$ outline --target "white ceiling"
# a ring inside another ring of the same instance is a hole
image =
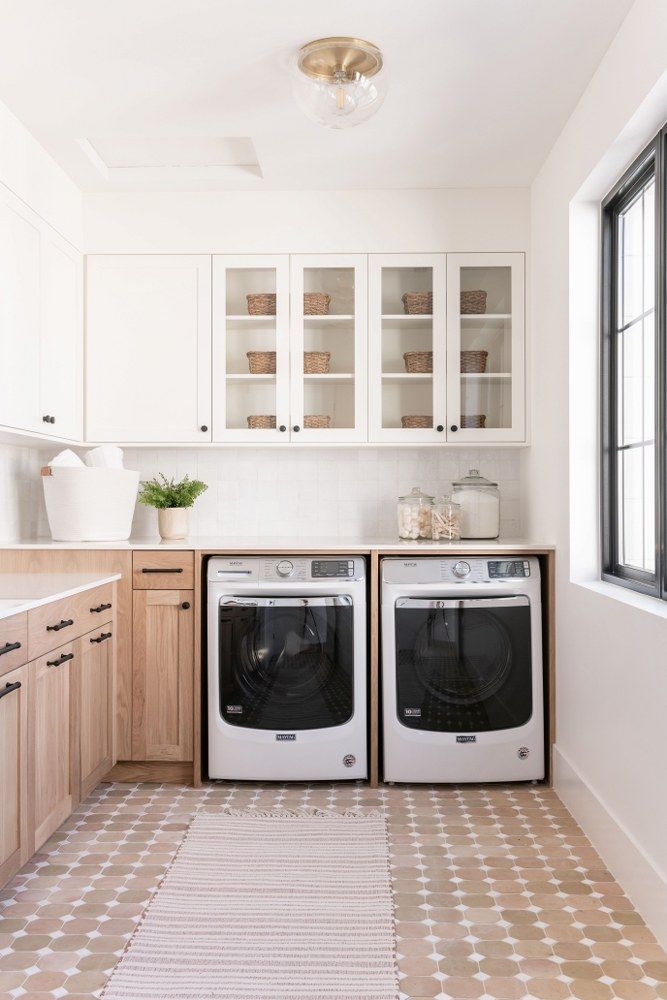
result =
[[[332,0],[5,0],[0,6],[0,97],[84,190],[201,190],[247,188],[272,189],[523,186],[532,180],[626,14],[631,0]],[[375,118],[348,131],[332,132],[308,121],[292,101],[287,65],[293,49],[314,37],[344,33],[370,39],[383,49],[390,77],[388,96]],[[221,139],[247,136],[254,146],[260,169],[195,166],[103,171],[86,145],[152,139]]]

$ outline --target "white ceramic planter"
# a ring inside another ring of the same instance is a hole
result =
[[[188,534],[188,508],[167,508],[158,510],[158,527],[160,536],[164,540],[178,540],[186,538]]]

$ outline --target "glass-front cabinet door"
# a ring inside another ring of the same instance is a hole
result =
[[[446,417],[446,286],[444,254],[386,254],[370,256],[369,287],[370,337],[369,386],[370,441],[383,442],[444,442]]]
[[[334,443],[364,441],[367,437],[367,255],[326,254],[322,255],[297,255],[290,258],[291,284],[291,363],[290,424],[292,441],[313,441]]]
[[[289,259],[287,255],[265,256],[217,256],[213,256],[213,441],[248,442],[277,441],[289,441]]]
[[[447,255],[447,437],[450,442],[498,443],[525,440],[525,259],[522,253],[459,253]]]

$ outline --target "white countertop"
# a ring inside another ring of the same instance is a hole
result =
[[[351,538],[329,537],[279,537],[272,540],[260,537],[210,536],[192,536],[183,540],[166,542],[157,537],[132,538],[122,542],[55,542],[49,539],[42,539],[0,542],[0,550],[30,549],[107,550],[157,549],[164,550],[201,550],[239,553],[268,552],[282,553],[299,552],[344,552],[365,554],[374,551],[401,553],[405,550],[456,554],[460,552],[518,553],[550,551],[555,548],[554,543],[536,539],[501,538],[493,540],[463,540],[448,542],[401,540],[392,535],[383,537],[372,536]]]
[[[121,579],[120,574],[103,575],[88,573],[0,573],[0,619],[28,611],[56,600],[73,596],[80,593]]]

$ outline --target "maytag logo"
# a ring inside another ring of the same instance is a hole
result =
[[[414,561],[404,561],[403,565],[405,566],[403,567],[416,567],[418,564]]]
[[[456,735],[456,743],[476,743],[476,734],[466,734],[464,735]]]
[[[276,733],[276,741],[296,741],[296,733]]]
[[[413,708],[405,707],[404,710],[404,717],[412,717],[421,718],[421,708]]]
[[[228,562],[230,566],[238,566],[242,565],[242,560],[229,560]]]

